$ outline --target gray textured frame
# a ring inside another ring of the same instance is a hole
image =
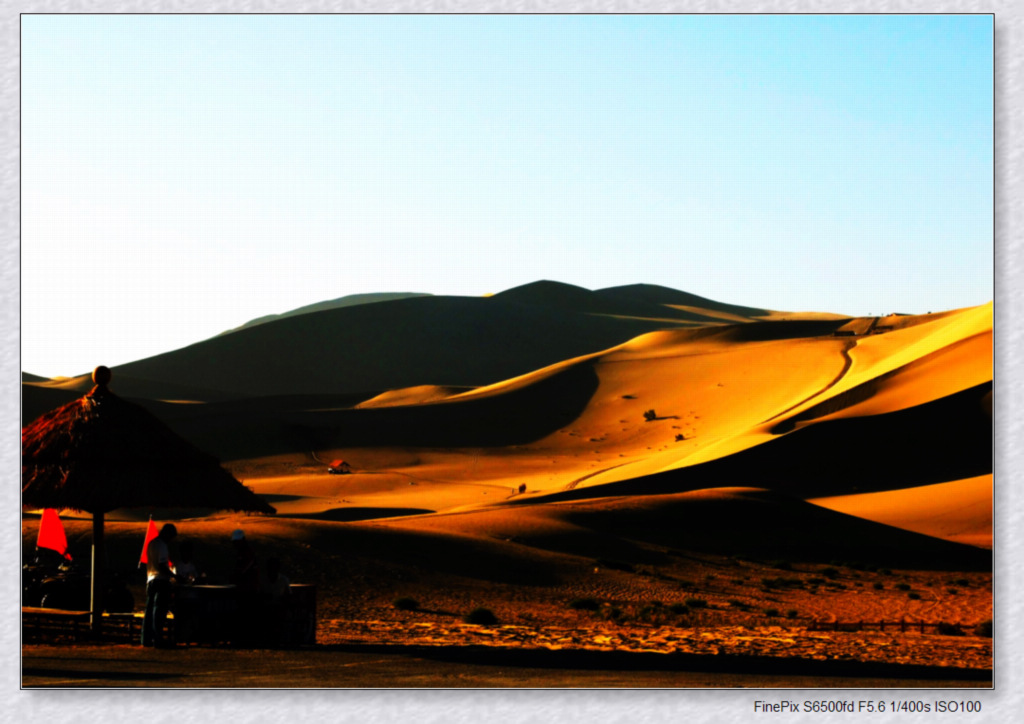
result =
[[[0,496],[4,511],[18,510],[16,427],[20,427],[19,166],[19,41],[21,12],[131,12],[305,12],[736,13],[992,13],[995,17],[995,302],[996,329],[995,478],[996,649],[995,689],[945,696],[983,700],[984,713],[957,720],[1008,721],[1024,700],[1019,688],[1022,636],[1014,624],[1023,606],[1011,562],[1021,560],[1021,493],[1012,473],[1022,464],[1020,421],[1011,415],[1022,403],[1022,385],[1011,364],[1021,352],[1021,329],[1014,326],[1024,295],[1013,283],[1021,278],[1021,227],[1015,199],[1024,192],[1024,142],[1012,132],[1024,127],[1022,87],[1024,9],[1009,0],[949,0],[931,3],[926,0],[709,0],[685,2],[666,0],[353,0],[347,1],[253,0],[4,0],[0,14],[0,40],[3,52],[0,68],[0,246],[0,328],[4,336],[0,359],[5,384],[0,388],[3,429],[0,457],[8,474]],[[772,701],[808,696],[818,699],[865,698],[866,691],[840,690],[734,692],[721,690],[571,691],[266,691],[156,692],[20,691],[20,620],[13,615],[20,558],[20,527],[13,515],[0,537],[5,579],[2,589],[3,693],[9,705],[2,709],[2,721],[127,721],[198,720],[335,722],[357,720],[378,724],[395,721],[463,723],[468,722],[676,722],[733,721],[752,716],[754,698]],[[927,715],[888,715],[864,717],[873,722],[924,720]],[[820,715],[800,714],[797,721],[824,721]],[[937,698],[941,692],[920,692],[912,698]]]

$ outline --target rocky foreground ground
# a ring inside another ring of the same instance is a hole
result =
[[[868,631],[850,632],[813,631],[805,627],[764,626],[756,627],[731,626],[706,628],[595,626],[588,628],[535,627],[518,625],[485,625],[450,623],[406,623],[391,621],[334,621],[325,622],[317,640],[325,644],[391,644],[441,646],[488,646],[526,649],[615,651],[796,658],[818,661],[853,661],[890,664],[915,665],[927,662],[929,666],[990,670],[993,662],[992,639],[973,636],[952,636],[913,632]]]

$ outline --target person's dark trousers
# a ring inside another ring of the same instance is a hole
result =
[[[142,630],[141,642],[143,646],[158,646],[163,644],[163,631],[170,602],[172,589],[170,580],[166,579],[156,578],[147,583],[147,601]]]

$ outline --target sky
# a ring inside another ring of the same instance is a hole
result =
[[[23,15],[21,39],[21,369],[38,375],[69,376],[178,349],[262,316],[345,295],[372,292],[414,292],[479,296],[546,278],[593,289],[636,283],[658,284],[735,304],[789,311],[823,311],[854,315],[937,311],[981,304],[993,299],[993,24],[991,15],[852,16],[686,15]]]

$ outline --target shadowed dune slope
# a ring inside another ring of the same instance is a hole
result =
[[[720,312],[747,318],[760,318],[772,314],[771,310],[724,303],[709,299],[693,294],[657,285],[635,284],[601,289],[594,292],[597,297],[618,302],[625,300],[674,307],[695,307],[711,311]]]
[[[415,387],[396,390],[390,390],[358,404],[358,408],[388,407],[437,402],[468,391],[474,388],[460,387],[445,387],[434,385],[424,385]]]
[[[112,383],[111,389],[122,398],[139,401],[152,400],[167,400],[204,402],[229,399],[231,395],[223,391],[174,381],[156,381],[120,373]],[[22,410],[25,422],[30,422],[40,415],[71,400],[84,395],[90,391],[94,385],[90,373],[70,378],[60,378],[38,382],[27,382],[22,384]],[[64,401],[53,404],[57,400]]]
[[[536,382],[505,394],[465,399],[443,398],[431,404],[399,404],[403,397],[424,389],[381,394],[366,401],[366,395],[285,395],[257,397],[195,405],[139,401],[178,434],[224,461],[232,461],[337,448],[396,446],[448,448],[517,445],[544,437],[575,419],[588,404],[598,384],[591,365],[577,363],[540,376]]]
[[[455,397],[428,404],[370,407],[351,410],[309,411],[290,416],[288,422],[294,427],[304,430],[322,447],[402,446],[447,448],[516,445],[539,439],[574,420],[587,405],[597,387],[597,379],[590,364],[575,364],[563,367],[528,384],[498,395],[461,398]]]
[[[592,557],[615,555],[629,557],[639,542],[673,549],[746,556],[757,559],[786,558],[795,561],[853,561],[893,567],[988,570],[991,566],[991,553],[974,547],[953,543],[846,515],[774,492],[750,488],[718,488],[677,494],[606,498],[551,505],[533,505],[390,521],[384,524],[390,528],[441,531],[512,540],[529,546]]]
[[[76,398],[81,397],[82,393],[60,389],[56,389],[23,383],[21,387],[21,404],[22,426],[28,425],[42,415],[60,407]]]
[[[505,302],[546,307],[592,314],[658,320],[669,322],[704,324],[721,324],[721,319],[697,310],[684,310],[644,299],[641,294],[603,294],[572,285],[550,281],[540,281],[518,287],[496,294],[493,298]]]
[[[333,309],[425,296],[431,295],[420,293],[400,293],[373,293],[349,295],[336,299],[319,302],[301,307],[279,314],[271,314],[251,320],[235,328],[226,331],[220,334],[230,334],[239,330],[294,316]]]
[[[475,386],[510,378],[559,361],[604,349],[665,325],[661,322],[616,318],[503,302],[497,298],[419,297],[304,314],[263,324],[113,369],[115,383],[121,374],[165,382],[196,382],[240,396],[300,393],[347,393],[385,390],[422,385]]]

